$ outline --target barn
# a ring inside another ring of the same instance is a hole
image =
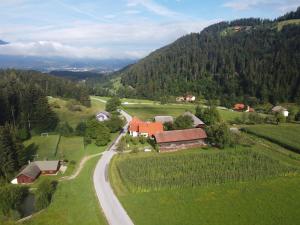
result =
[[[156,142],[159,147],[159,152],[174,151],[184,149],[199,147],[206,146],[205,139],[206,141],[207,136],[206,132],[203,129],[199,128],[192,128],[194,129],[179,130],[169,131],[165,131],[161,133],[158,133],[154,135],[155,139]]]
[[[38,166],[41,172],[41,174],[45,175],[49,175],[56,174],[59,169],[59,161],[35,161],[34,163]]]
[[[31,163],[25,167],[17,176],[16,179],[17,179],[17,183],[30,183],[34,182],[35,179],[39,176],[41,172],[38,166],[34,163]]]
[[[60,164],[59,161],[36,161],[29,164],[17,175],[16,179],[18,184],[25,184],[34,182],[41,174],[44,175],[52,175],[56,174],[59,169]]]

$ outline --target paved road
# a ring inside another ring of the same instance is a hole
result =
[[[117,198],[112,189],[108,179],[108,173],[109,165],[110,161],[115,154],[117,154],[115,151],[118,141],[125,135],[127,131],[128,123],[132,119],[130,115],[123,111],[120,113],[127,119],[127,123],[124,127],[124,131],[116,140],[106,152],[104,152],[95,169],[93,179],[95,190],[100,203],[107,220],[110,225],[133,225],[133,223],[125,210]]]

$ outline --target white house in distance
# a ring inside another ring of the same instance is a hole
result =
[[[288,117],[289,113],[287,109],[281,106],[276,106],[272,108],[272,112],[275,113],[283,113],[281,114],[285,117]]]
[[[96,114],[96,119],[100,122],[106,121],[110,119],[111,118],[111,114],[109,112],[103,111]]]

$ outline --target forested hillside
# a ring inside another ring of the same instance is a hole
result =
[[[255,101],[275,103],[279,101],[300,101],[300,27],[297,19],[300,19],[300,8],[295,12],[290,13],[273,21],[250,18],[251,19],[242,19],[230,22],[222,22],[208,27],[200,33],[195,33],[182,37],[170,45],[156,51],[136,64],[123,71],[121,81],[124,86],[134,88],[136,97],[158,98],[162,96],[176,96],[188,93],[192,93],[210,99],[215,98],[220,99],[222,105],[230,105],[237,100],[251,99]]]

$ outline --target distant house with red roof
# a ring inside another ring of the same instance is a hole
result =
[[[135,116],[129,124],[129,128],[128,129],[131,136],[136,137],[138,136],[151,137],[156,134],[162,132],[163,132],[163,124],[160,122],[146,122],[142,121],[136,117]]]
[[[195,128],[191,129],[181,130],[166,131],[159,133],[155,134],[154,137],[156,142],[159,147],[159,151],[161,152],[170,151],[176,151],[176,150],[192,148],[206,146],[205,139],[206,141],[207,136],[206,132],[201,128]]]
[[[236,105],[235,103],[233,110],[241,112],[254,112],[255,110],[249,106],[242,103],[237,103]]]

